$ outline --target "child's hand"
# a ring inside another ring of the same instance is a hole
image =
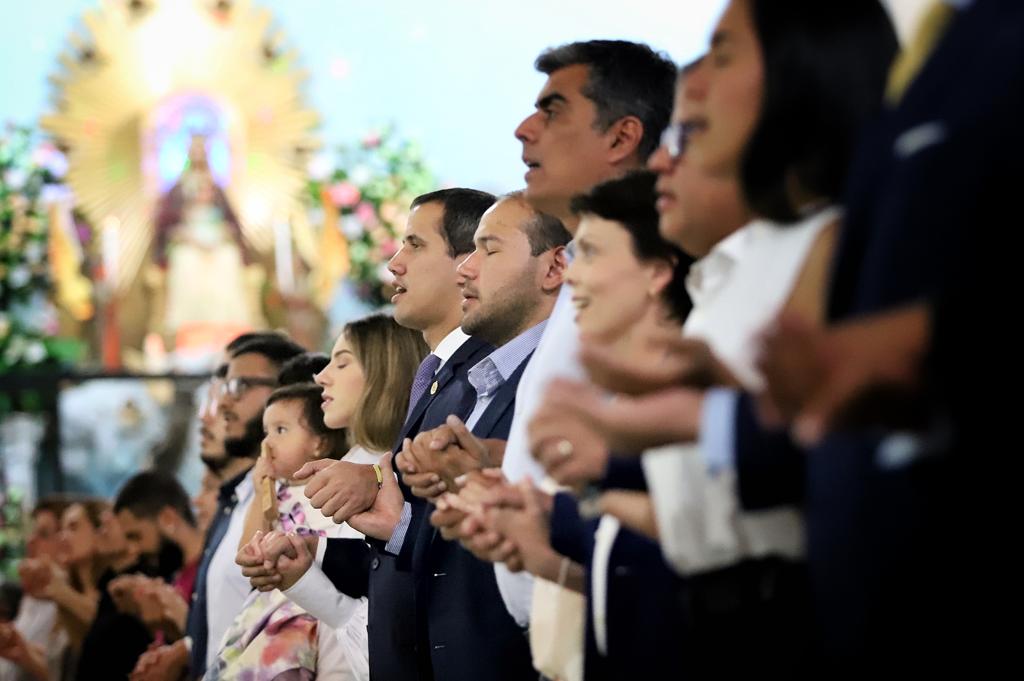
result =
[[[274,477],[274,472],[269,457],[268,447],[265,441],[261,445],[261,453],[256,462],[253,468],[253,484],[258,487],[264,478],[270,477]]]
[[[265,558],[261,546],[261,542],[264,536],[263,531],[257,531],[251,539],[238,550],[235,561],[242,569],[243,576],[249,578],[253,588],[259,589],[262,584],[257,584],[253,578],[261,580],[271,575],[264,567]]]
[[[289,532],[286,536],[294,553],[294,558],[287,553],[282,553],[277,561],[277,568],[281,578],[278,588],[284,591],[294,586],[313,564],[318,538],[315,534],[302,537]]]

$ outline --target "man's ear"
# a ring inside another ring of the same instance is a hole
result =
[[[612,124],[606,133],[609,139],[608,156],[609,164],[614,165],[621,164],[637,154],[644,135],[644,125],[637,116],[624,116]],[[647,159],[638,159],[642,162]]]
[[[544,273],[542,284],[542,289],[547,293],[557,291],[564,282],[565,275],[569,265],[565,246],[557,246],[550,251],[546,259],[546,269]]]
[[[158,513],[156,517],[157,527],[161,534],[170,534],[179,523],[181,519],[179,514],[171,506],[164,506]]]

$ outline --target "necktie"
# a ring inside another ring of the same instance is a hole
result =
[[[889,75],[889,80],[886,91],[886,100],[893,105],[898,104],[907,89],[925,64],[948,27],[956,12],[955,8],[948,2],[937,0],[923,14],[913,38],[908,45],[895,60]]]
[[[428,354],[421,363],[415,375],[411,390],[409,404],[405,420],[407,421],[416,405],[423,396],[433,379],[435,374],[441,363],[440,358],[433,354]]]

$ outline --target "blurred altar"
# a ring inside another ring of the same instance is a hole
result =
[[[390,297],[387,260],[396,251],[412,197],[441,186],[463,185],[501,193],[518,188],[523,180],[519,146],[511,132],[531,107],[543,77],[531,67],[537,52],[553,44],[596,37],[640,39],[684,62],[698,53],[722,1],[667,8],[658,0],[641,0],[627,17],[600,2],[523,0],[519,12],[456,0],[425,6],[412,0],[362,6],[330,0],[50,0],[22,6],[0,26],[0,65],[5,90],[0,119],[22,121],[0,129],[0,497],[19,489],[19,504],[56,489],[109,495],[134,471],[152,465],[173,472],[194,489],[198,477],[196,401],[225,341],[247,328],[280,328],[311,349],[326,349],[335,330],[348,320],[384,306]]]
[[[0,198],[3,218],[0,245],[0,473],[4,486],[23,490],[30,504],[35,494],[64,490],[109,495],[136,470],[150,465],[173,472],[194,488],[200,474],[195,413],[201,388],[228,341],[247,330],[274,328],[312,349],[324,348],[337,325],[384,304],[390,296],[386,261],[395,251],[410,199],[437,186],[419,146],[384,126],[344,145],[326,146],[314,134],[319,118],[306,104],[302,84],[307,76],[269,12],[247,1],[130,0],[101,2],[82,17],[83,30],[71,33],[54,76],[51,110],[41,117],[39,128],[7,126],[0,136]]]

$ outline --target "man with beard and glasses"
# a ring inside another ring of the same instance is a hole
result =
[[[260,444],[263,438],[262,413],[266,399],[278,384],[277,377],[282,367],[287,361],[304,352],[303,348],[280,334],[262,333],[242,342],[233,342],[228,348],[229,359],[217,407],[217,417],[223,421],[225,463],[217,510],[209,529],[197,572],[196,582],[186,626],[186,637],[177,642],[146,654],[137,665],[133,678],[177,678],[187,665],[191,678],[202,678],[211,652],[215,654],[221,637],[239,611],[250,590],[248,582],[239,572],[234,561],[248,506],[254,495],[250,471],[260,453]],[[228,478],[228,469],[240,471]]]
[[[200,427],[200,457],[206,467],[224,481],[232,479],[247,469],[252,464],[244,458],[240,459],[228,457],[224,445],[226,434],[226,423],[218,412],[228,368],[228,362],[233,352],[244,344],[261,337],[274,335],[266,332],[253,332],[239,335],[225,347],[223,358],[210,380],[200,390],[204,391],[199,399],[198,416]]]

